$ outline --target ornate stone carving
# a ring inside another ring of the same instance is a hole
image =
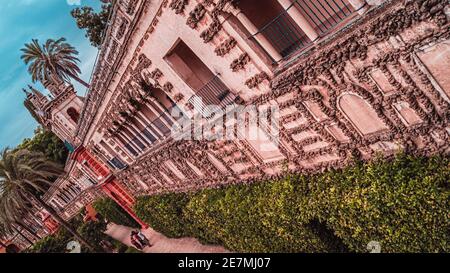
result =
[[[264,72],[262,72],[252,77],[245,82],[245,83],[248,87],[248,88],[252,89],[258,87],[259,85],[260,84],[266,80],[270,79],[269,78],[269,76]]]
[[[184,96],[183,94],[179,93],[177,94],[173,97],[174,101],[178,103],[179,102],[182,100],[183,100]]]
[[[176,14],[180,14],[184,12],[185,7],[188,3],[188,0],[172,0],[169,6],[172,10],[174,10]]]
[[[156,81],[163,76],[163,73],[157,68],[151,72],[150,75],[151,78]]]
[[[195,29],[200,21],[205,15],[206,14],[206,10],[204,6],[200,3],[190,12],[186,24],[193,29]]]
[[[170,93],[172,92],[173,88],[173,87],[172,83],[168,82],[164,84],[162,88],[165,92]]]
[[[222,43],[215,49],[215,53],[219,56],[223,56],[222,57],[229,53],[237,44],[236,40],[232,37],[226,40]]]
[[[214,37],[221,29],[222,27],[218,19],[213,19],[213,21],[206,30],[203,31],[200,35],[200,36],[203,40],[206,43],[210,42]]]
[[[250,57],[247,53],[243,53],[235,60],[230,64],[230,69],[234,72],[236,72],[245,68],[246,64],[247,64],[251,61]]]

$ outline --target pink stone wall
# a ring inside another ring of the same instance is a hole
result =
[[[181,107],[185,107],[194,90],[167,61],[167,55],[181,39],[211,72],[219,75],[224,84],[246,104],[260,108],[276,104],[279,108],[280,135],[278,147],[271,153],[258,148],[262,142],[270,141],[274,136],[269,133],[259,140],[187,141],[167,138],[147,147],[131,160],[128,168],[117,173],[119,180],[135,194],[151,194],[168,191],[184,191],[233,183],[249,182],[281,176],[286,167],[293,172],[315,172],[344,166],[354,158],[368,159],[379,153],[389,156],[400,150],[420,154],[449,153],[449,121],[448,46],[450,37],[447,19],[443,11],[447,1],[435,1],[424,9],[419,5],[422,0],[412,1],[405,5],[402,1],[392,1],[348,22],[347,28],[314,45],[305,52],[290,59],[275,69],[270,68],[233,27],[222,20],[221,9],[226,1],[214,1],[215,5],[204,5],[197,1],[182,1],[150,1],[138,23],[139,28],[130,33],[131,44],[123,58],[117,59],[117,75],[108,85],[109,89],[89,130],[93,135],[117,141],[113,134],[105,133],[114,120],[119,120],[117,113],[125,109],[134,115],[139,111],[130,106],[129,99],[133,98],[143,105],[148,105],[148,96],[139,85],[143,79],[159,87]],[[250,124],[231,121],[221,129],[252,128]],[[122,125],[114,129],[130,132]],[[188,108],[188,114],[193,115],[195,111]]]

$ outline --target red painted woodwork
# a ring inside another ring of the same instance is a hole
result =
[[[119,205],[132,217],[144,228],[148,227],[146,223],[139,219],[132,209],[135,202],[134,197],[129,193],[117,182],[115,177],[107,167],[90,154],[90,152],[83,147],[78,147],[71,156],[71,158],[82,164],[88,172],[93,174],[98,181],[97,181],[101,186],[102,190]]]
[[[136,215],[132,209],[133,205],[134,205],[135,201],[134,197],[130,194],[121,186],[116,181],[114,176],[110,176],[101,186],[103,191],[119,205],[132,217],[144,228],[148,228],[148,225],[144,222]]]
[[[96,178],[103,177],[101,178],[106,178],[110,173],[110,171],[106,166],[101,163],[94,157],[83,147],[78,147],[74,152],[71,157],[75,160],[80,163],[84,166],[86,166],[89,168],[88,172],[95,174]]]
[[[59,226],[58,222],[52,217],[47,213],[45,213],[42,217],[42,221],[47,231],[51,234],[53,234],[58,230]]]

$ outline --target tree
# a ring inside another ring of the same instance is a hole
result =
[[[49,39],[41,46],[37,39],[32,39],[32,43],[26,44],[21,50],[23,53],[21,58],[28,67],[28,71],[32,77],[32,82],[41,81],[41,82],[48,81],[54,81],[55,77],[69,83],[71,78],[77,81],[89,89],[89,84],[78,77],[81,71],[77,64],[81,61],[75,56],[79,53],[74,47],[67,43],[65,38],[61,38],[57,40]]]
[[[110,241],[110,238],[104,233],[107,229],[107,225],[105,221],[102,220],[104,219],[100,219],[96,221],[89,221],[85,223],[82,223],[77,229],[78,232],[85,238],[96,245],[98,250],[96,251],[101,252],[105,250],[101,247],[101,243],[106,241]]]
[[[79,29],[86,29],[86,36],[90,41],[93,46],[100,48],[103,42],[104,34],[105,29],[106,31],[108,21],[111,11],[112,4],[103,4],[100,12],[96,13],[92,7],[85,6],[80,8],[76,8],[71,11],[72,17],[76,19],[76,23]]]
[[[55,220],[78,240],[93,252],[96,249],[82,237],[70,224],[60,217],[56,211],[40,197],[45,191],[44,185],[48,185],[52,183],[53,179],[63,173],[63,169],[60,165],[47,160],[43,154],[24,150],[20,150],[13,152],[7,149],[1,153],[0,164],[0,212],[3,218],[8,219],[12,222],[16,222],[18,217],[22,215],[24,211],[30,211],[33,206],[39,207],[47,211]],[[8,224],[7,228],[12,228]]]
[[[96,201],[93,205],[94,208],[101,216],[114,223],[130,227],[139,228],[140,226],[126,211],[110,198],[104,198]]]
[[[41,152],[46,156],[48,160],[61,164],[65,164],[68,156],[68,150],[64,144],[53,132],[46,130],[41,127],[37,127],[32,138],[24,139],[22,143],[18,145],[17,149],[24,149],[28,150],[32,152]]]

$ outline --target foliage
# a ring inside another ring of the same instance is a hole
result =
[[[163,233],[167,236],[172,237],[183,237],[186,233],[183,221],[183,209],[189,201],[188,196],[184,194],[172,194],[160,195],[156,197],[149,196],[145,197],[141,197],[136,200],[135,210],[138,216],[144,221],[150,224],[151,227],[156,230]]]
[[[132,217],[128,215],[129,214],[115,202],[109,198],[104,198],[96,201],[93,205],[94,209],[103,217],[109,221],[117,224],[135,228],[140,228],[140,226]]]
[[[379,159],[368,163],[359,162],[342,170],[334,170],[314,175],[289,175],[278,181],[270,181],[246,185],[234,185],[218,189],[209,189],[189,194],[171,194],[139,197],[135,209],[139,217],[150,224],[155,229],[171,237],[194,236],[205,242],[220,244],[233,251],[254,252],[367,252],[367,244],[371,241],[379,241],[383,252],[450,252],[450,202],[448,202],[450,195],[450,157],[438,156],[427,158],[399,155],[392,160],[388,161]]]
[[[46,211],[63,227],[75,237],[78,241],[91,250],[96,249],[80,235],[77,231],[55,211],[55,209],[45,202],[42,197],[46,190],[64,171],[61,165],[50,161],[41,153],[34,152],[24,149],[13,151],[7,149],[2,152],[0,159],[0,218],[9,231],[14,230],[14,224],[20,224],[23,218],[25,212],[33,213],[32,208],[36,205]]]
[[[32,152],[41,152],[46,156],[48,160],[61,164],[65,164],[68,156],[68,151],[63,142],[52,132],[38,127],[35,131],[33,138],[24,139],[22,143],[18,145],[17,149],[26,149]]]
[[[108,241],[110,238],[104,233],[107,229],[107,224],[101,219],[97,220],[99,221],[89,221],[80,225],[77,229],[77,230],[80,234],[82,236],[92,244],[96,246],[98,252],[102,252],[103,250],[100,246],[102,241]]]
[[[108,21],[111,11],[111,4],[103,4],[101,10],[97,14],[93,8],[88,6],[78,7],[72,10],[71,13],[72,17],[75,18],[78,29],[86,29],[86,36],[90,41],[93,46],[98,48],[102,45],[104,32],[106,30]]]
[[[43,83],[46,81],[51,81],[54,83],[63,80],[69,83],[71,78],[76,80],[88,88],[88,84],[83,81],[78,77],[81,71],[77,64],[81,61],[75,56],[79,53],[73,46],[66,42],[66,38],[59,38],[58,40],[48,39],[45,44],[40,45],[38,39],[32,39],[31,43],[25,45],[25,47],[21,49],[22,53],[21,58],[28,67],[28,72],[32,77],[32,82],[40,81]]]
[[[73,240],[72,235],[63,229],[60,229],[54,234],[46,237],[35,243],[29,251],[33,253],[64,253],[67,251],[66,248],[68,243]]]
[[[13,231],[13,225],[21,223],[24,213],[32,210],[32,200],[39,203],[40,199],[40,195],[44,193],[49,186],[63,171],[62,167],[55,163],[48,161],[42,153],[33,152],[23,149],[14,151],[6,149],[1,152],[0,159],[0,217],[3,223],[6,223],[6,227],[9,231]]]

